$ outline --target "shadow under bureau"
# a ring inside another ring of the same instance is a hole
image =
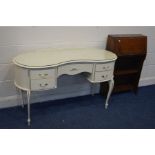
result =
[[[114,85],[113,74],[115,61],[117,57],[114,53],[101,49],[94,48],[92,49],[42,49],[24,53],[17,56],[12,60],[15,66],[15,71],[14,69],[15,74],[14,81],[15,86],[20,90],[22,98],[22,104],[23,102],[23,91],[27,92],[28,121],[29,126],[31,121],[30,114],[30,99],[32,91],[42,91],[57,88],[57,81],[58,77],[64,74],[71,75],[75,75],[79,73],[83,73],[85,78],[92,83],[98,83],[106,81],[109,81],[109,89],[108,94],[106,99],[105,108],[109,107],[108,106],[108,101]]]

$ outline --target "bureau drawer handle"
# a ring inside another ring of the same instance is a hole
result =
[[[45,78],[43,77],[47,76],[49,75],[47,73],[43,74],[39,74],[40,77]]]
[[[78,68],[73,68],[69,71],[76,71],[77,69]]]
[[[41,84],[40,83],[40,87],[44,87],[48,86],[48,83],[43,84],[45,85]]]
[[[107,66],[105,67],[104,65],[103,69],[109,69],[110,67],[111,66]]]
[[[106,77],[107,79],[108,75],[103,75],[102,78],[105,78]]]

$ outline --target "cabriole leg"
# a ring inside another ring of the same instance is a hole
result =
[[[108,107],[108,102],[113,89],[114,84],[114,80],[112,78],[109,82],[109,89],[108,94],[106,99],[105,108],[106,110]]]
[[[22,108],[24,108],[24,99],[23,90],[20,89],[19,92],[20,90],[20,94],[22,101]]]
[[[28,117],[27,121],[29,126],[30,126],[31,122],[30,113],[30,94],[31,96],[30,91],[29,89],[27,92],[27,103],[28,101],[27,105]]]
[[[23,109],[24,106],[24,101],[22,89],[21,89],[17,87],[16,86],[17,95],[19,96],[19,100],[20,99],[22,104],[21,105]]]
[[[94,96],[94,83],[91,83],[91,95]]]

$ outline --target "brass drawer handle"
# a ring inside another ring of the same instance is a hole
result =
[[[73,68],[69,71],[76,71],[77,69],[78,68]]]
[[[110,67],[111,66],[107,66],[105,67],[104,65],[103,69],[109,69]]]
[[[102,75],[102,78],[107,78],[109,76],[107,75]]]
[[[40,77],[45,78],[43,77],[47,76],[49,75],[47,73],[43,74],[38,74]]]
[[[45,85],[41,84],[40,83],[40,87],[44,87],[48,86],[48,83],[43,84]]]

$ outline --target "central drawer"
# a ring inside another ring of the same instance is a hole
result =
[[[78,63],[76,64],[69,64],[61,66],[58,67],[58,76],[62,75],[63,74],[73,75],[76,74],[83,72],[87,72],[92,73],[93,68],[93,64],[84,64]]]

